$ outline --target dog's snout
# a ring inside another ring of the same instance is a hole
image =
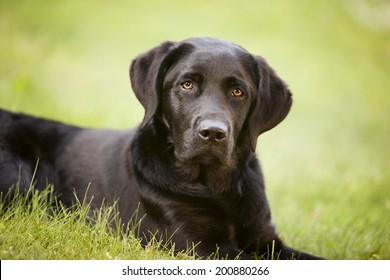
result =
[[[224,141],[227,138],[228,130],[227,126],[222,121],[208,120],[207,119],[200,122],[198,128],[198,134],[201,139],[207,142],[212,143],[216,143]]]

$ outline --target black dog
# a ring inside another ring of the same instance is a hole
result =
[[[292,249],[284,245],[275,232],[265,192],[263,178],[259,163],[254,152],[258,135],[274,127],[286,117],[292,104],[291,94],[284,83],[261,57],[254,56],[238,45],[212,38],[194,38],[179,42],[166,42],[136,58],[131,65],[130,74],[133,90],[145,109],[145,115],[141,126],[135,130],[123,131],[84,129],[20,114],[0,111],[0,179],[1,191],[5,192],[18,181],[23,192],[28,189],[38,158],[39,162],[35,177],[36,188],[41,189],[52,182],[62,201],[70,205],[74,200],[74,190],[78,196],[83,197],[89,184],[88,196],[93,198],[94,206],[99,207],[103,199],[111,203],[117,200],[122,219],[128,221],[139,206],[138,217],[142,217],[140,235],[145,243],[154,235],[171,238],[177,249],[184,250],[194,244],[199,257],[209,257],[218,249],[220,257],[234,258],[238,256],[246,258],[253,253],[263,256],[272,250],[279,259],[317,259],[317,257]]]

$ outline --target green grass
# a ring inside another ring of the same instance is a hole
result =
[[[138,54],[168,39],[177,40],[192,36],[214,36],[239,43],[253,53],[263,55],[289,85],[294,95],[294,104],[291,112],[283,124],[259,137],[258,151],[264,170],[273,217],[278,230],[290,245],[332,259],[390,259],[390,93],[390,30],[385,17],[370,7],[380,6],[383,12],[386,1],[351,0],[317,1],[304,0],[300,1],[229,1],[219,0],[183,2],[178,0],[158,1],[43,1],[18,1],[2,0],[0,6],[0,107],[34,114],[82,126],[123,128],[134,126],[142,120],[143,110],[131,92],[128,75],[129,62]],[[56,218],[37,219],[38,210],[27,212],[17,206],[13,212],[8,210],[2,216],[0,227],[0,244],[1,258],[77,258],[171,258],[170,252],[143,249],[129,236],[120,238],[116,232],[98,230],[98,222],[95,226],[65,211]],[[28,245],[20,240],[29,240]]]
[[[0,259],[173,259],[182,258],[191,259],[191,255],[187,253],[182,253],[175,257],[172,249],[165,247],[162,242],[154,242],[145,248],[141,246],[139,240],[134,237],[135,226],[126,226],[122,224],[115,206],[104,206],[100,209],[92,210],[87,201],[78,202],[71,208],[64,207],[53,195],[51,186],[41,193],[32,189],[28,196],[18,195],[12,199],[4,197],[0,204],[0,243],[1,247]]]

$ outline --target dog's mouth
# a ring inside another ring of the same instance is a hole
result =
[[[186,165],[193,165],[216,166],[227,165],[230,161],[230,157],[229,153],[225,151],[221,151],[220,149],[214,149],[211,147],[204,147],[197,149],[193,150],[184,152],[175,151],[175,155],[178,161]]]
[[[186,161],[191,164],[197,164],[209,166],[213,166],[220,165],[224,163],[224,160],[219,157],[214,156],[210,154],[203,154],[205,155],[200,155],[190,158],[190,159]]]

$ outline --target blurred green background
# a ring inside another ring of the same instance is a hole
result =
[[[194,36],[211,36],[238,43],[253,53],[264,56],[270,64],[289,85],[294,95],[294,103],[291,113],[282,124],[259,138],[258,153],[262,162],[275,223],[283,238],[290,244],[329,258],[368,259],[390,259],[390,5],[389,1],[371,0],[232,1],[226,0],[192,1],[169,0],[165,1],[131,1],[86,0],[82,1],[0,0],[0,108],[24,112],[82,126],[124,128],[135,126],[142,120],[143,110],[131,92],[128,71],[131,60],[137,55],[166,40],[179,40]]]

